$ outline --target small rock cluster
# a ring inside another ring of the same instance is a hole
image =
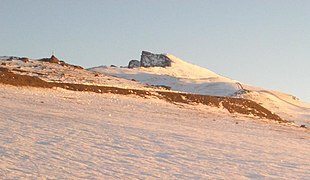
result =
[[[171,66],[171,62],[172,62],[166,55],[162,54],[154,54],[150,52],[144,51],[142,51],[141,57],[140,61],[136,60],[131,60],[128,65],[128,68],[146,67],[166,67]]]
[[[58,64],[62,63],[61,62],[58,58],[53,55],[49,58],[43,58],[38,61],[42,61],[47,62]]]
[[[83,69],[83,67],[69,64],[64,62],[65,61],[60,60],[56,57],[53,55],[49,58],[43,58],[38,60],[40,61],[47,62],[57,64],[59,64],[66,67],[73,67],[79,69]]]

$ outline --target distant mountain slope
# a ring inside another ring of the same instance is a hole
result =
[[[131,81],[121,78],[114,77],[112,76],[95,73],[91,71],[86,70],[77,66],[66,64],[68,63],[54,63],[48,62],[49,58],[43,58],[44,62],[39,59],[32,59],[24,58],[28,61],[19,60],[23,58],[16,57],[6,56],[0,56],[0,67],[4,67],[10,70],[15,73],[25,75],[33,76],[38,77],[44,81],[53,82],[69,83],[80,84],[97,85],[114,86],[126,88],[128,87],[133,88],[146,88],[145,85],[138,82]]]
[[[225,77],[219,75],[205,68],[200,67],[186,62],[170,54],[165,55],[170,58],[172,62],[170,66],[164,68],[160,67],[154,67],[146,68],[142,67],[136,68],[117,68],[111,67],[107,68],[103,67],[96,67],[89,69],[95,72],[127,79],[130,80],[135,80],[144,83],[152,85],[162,85],[171,87],[172,90],[191,93],[207,95],[218,96],[232,96],[240,90],[239,85],[235,81]]]
[[[294,96],[285,93],[253,87],[253,86],[244,85],[242,86],[248,90],[248,92],[239,96],[243,98],[252,100],[260,104],[264,107],[270,110],[279,115],[283,118],[294,122],[300,125],[306,125],[308,128],[310,125],[310,104],[301,101],[297,98]]]
[[[302,102],[293,96],[283,93],[250,86],[217,74],[209,70],[186,62],[170,54],[162,54],[151,57],[152,53],[146,53],[148,57],[147,62],[153,66],[145,68],[140,63],[143,59],[143,55],[141,61],[135,60],[136,68],[123,68],[102,66],[93,68],[86,70],[81,67],[68,64],[60,60],[56,60],[52,58],[45,58],[38,60],[33,59],[8,56],[0,56],[0,66],[9,70],[14,73],[33,77],[37,77],[45,81],[54,83],[71,84],[78,84],[98,86],[125,88],[129,91],[131,90],[158,91],[173,91],[172,95],[176,91],[201,95],[229,97],[233,97],[255,101],[268,110],[278,115],[283,119],[294,122],[299,125],[303,125],[310,126],[310,105]],[[159,65],[165,67],[156,67],[156,58],[158,57],[170,62],[165,64],[161,60]],[[196,98],[191,102],[199,103]]]
[[[127,79],[130,80],[134,80],[151,85],[170,87],[172,90],[197,94],[216,96],[229,96],[249,99],[259,103],[271,111],[282,115],[282,117],[288,120],[293,121],[300,125],[304,124],[310,127],[310,105],[299,100],[293,96],[283,93],[264,89],[244,84],[234,80],[219,75],[205,68],[188,63],[170,54],[165,54],[171,61],[171,66],[163,67],[150,67],[122,68],[96,67],[89,69],[95,72]],[[155,53],[153,57],[157,57]]]

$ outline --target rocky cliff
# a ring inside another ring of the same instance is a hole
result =
[[[166,67],[171,66],[171,62],[172,62],[166,55],[162,54],[155,54],[150,52],[144,51],[142,51],[141,57],[140,61],[136,60],[132,60],[130,61],[128,66],[129,68],[142,67]]]

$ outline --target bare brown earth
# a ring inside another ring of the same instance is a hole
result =
[[[25,75],[15,74],[9,71],[8,69],[0,67],[0,83],[12,85],[17,86],[25,86],[45,88],[49,88],[58,87],[69,90],[78,91],[87,91],[99,93],[109,93],[125,95],[135,95],[146,98],[151,96],[155,96],[159,98],[167,101],[173,103],[197,104],[201,104],[216,107],[222,107],[226,109],[231,113],[236,113],[248,115],[253,115],[258,117],[263,118],[274,120],[281,123],[285,123],[289,122],[281,118],[277,115],[271,112],[257,103],[253,101],[240,98],[224,97],[211,96],[205,95],[201,95],[185,93],[181,93],[165,91],[152,91],[133,89],[127,89],[115,87],[104,86],[88,85],[80,84],[60,83],[50,82],[44,81],[36,77],[29,76]]]

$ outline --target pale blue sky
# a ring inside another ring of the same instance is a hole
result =
[[[56,55],[67,62],[88,67],[113,64],[118,65],[126,65],[130,59],[139,59],[141,51],[146,50],[157,53],[171,53],[184,60],[205,67],[222,75],[256,86],[282,91],[295,95],[305,101],[310,102],[310,8],[310,1],[286,0],[215,0],[211,1],[205,0],[110,0],[49,0],[0,0],[0,55],[6,55],[27,56],[33,58],[37,58],[50,56],[52,51],[56,51]]]

